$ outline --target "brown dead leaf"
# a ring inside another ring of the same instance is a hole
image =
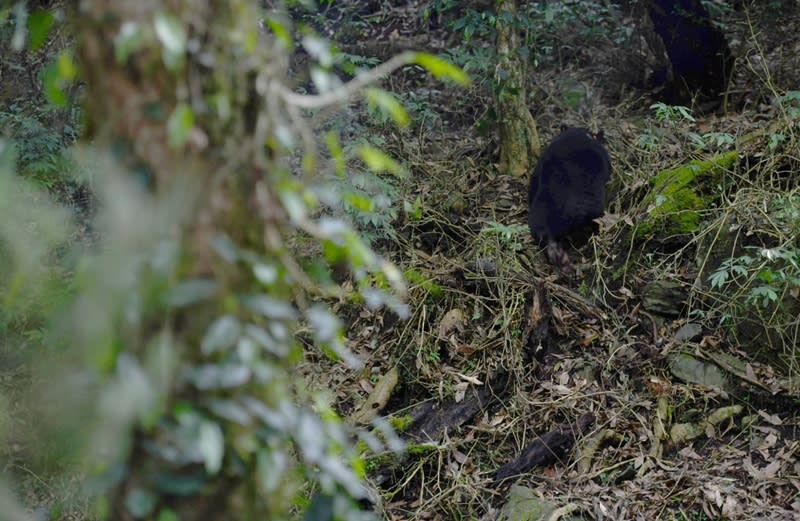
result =
[[[644,383],[649,390],[652,395],[658,397],[663,396],[667,396],[671,394],[671,387],[670,382],[664,379],[656,377],[651,377]]]
[[[599,331],[595,330],[583,330],[583,338],[579,341],[579,345],[583,347],[587,347],[598,338],[600,337]]]
[[[758,415],[762,417],[765,420],[772,425],[777,426],[783,425],[783,420],[777,415],[771,415],[762,410],[758,410]]]
[[[455,461],[462,465],[464,465],[468,460],[468,456],[461,452],[456,449],[453,449],[452,454]]]
[[[454,345],[454,350],[456,354],[466,357],[476,352],[478,350],[474,346],[462,342],[458,342],[457,345]],[[449,340],[452,342],[455,340],[452,335]]]
[[[439,323],[438,333],[439,339],[445,339],[454,331],[463,332],[466,325],[466,319],[463,311],[457,308],[454,308],[447,312]]]
[[[470,385],[466,382],[460,382],[453,387],[455,387],[454,400],[456,403],[460,403],[464,399],[466,392]]]
[[[359,380],[359,385],[363,391],[364,390],[368,394],[373,392],[374,388],[374,386],[367,380],[363,378]]]

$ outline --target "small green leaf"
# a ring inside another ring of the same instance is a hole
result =
[[[211,243],[212,247],[221,258],[230,263],[236,262],[240,258],[240,253],[238,248],[228,236],[224,235],[221,235],[214,238]]]
[[[251,371],[245,366],[233,363],[222,365],[208,364],[196,367],[186,373],[189,380],[200,390],[225,389],[229,389],[241,386],[248,382],[251,376]]]
[[[312,34],[307,34],[302,40],[302,45],[311,56],[324,68],[330,68],[333,64],[333,54],[328,40]]]
[[[385,114],[391,116],[397,126],[402,128],[407,126],[410,122],[410,117],[403,107],[392,94],[380,89],[374,88],[368,88],[366,91],[366,99],[371,107],[376,107]]]
[[[212,475],[216,474],[221,469],[224,453],[225,439],[221,428],[217,423],[209,421],[204,421],[200,426],[199,436],[197,441],[199,450],[203,457],[206,471]]]
[[[41,10],[37,10],[29,14],[27,24],[29,35],[29,48],[32,52],[38,50],[46,41],[54,21],[52,12]]]
[[[201,343],[201,349],[204,354],[208,355],[218,351],[230,349],[234,346],[240,335],[242,330],[242,326],[236,318],[229,315],[225,315],[216,320],[209,328]]]
[[[470,85],[469,77],[464,73],[462,69],[439,57],[426,53],[416,53],[414,56],[414,62],[428,70],[435,78],[439,79],[448,78],[462,85]]]
[[[185,307],[207,299],[213,295],[217,290],[217,285],[214,280],[206,279],[192,279],[183,282],[172,288],[166,295],[165,300],[168,305],[175,308]]]
[[[387,171],[399,177],[404,177],[404,172],[400,164],[395,161],[383,152],[376,148],[369,145],[361,145],[358,150],[359,154],[362,159],[370,169],[376,172],[380,172]]]
[[[289,353],[289,347],[286,342],[276,339],[275,335],[269,333],[264,329],[259,326],[252,324],[248,324],[246,327],[247,338],[252,340],[269,352],[281,358],[285,358]]]
[[[330,152],[335,165],[335,171],[337,176],[344,177],[346,172],[346,163],[343,151],[338,136],[335,132],[331,131],[325,135],[325,142]]]
[[[347,193],[344,197],[346,202],[354,209],[360,212],[368,212],[373,210],[374,206],[372,201],[369,197],[354,193]]]
[[[194,123],[194,114],[190,107],[185,103],[180,103],[175,108],[169,118],[167,123],[168,137],[168,141],[171,148],[178,149],[185,145],[193,127]]]
[[[264,295],[251,295],[243,298],[244,305],[253,311],[271,319],[282,320],[293,320],[297,318],[297,312],[287,301]]]
[[[290,186],[289,188],[280,190],[279,195],[284,208],[288,214],[290,219],[294,223],[304,223],[307,219],[308,207],[302,196]]]
[[[293,41],[290,32],[282,21],[270,17],[265,20],[268,26],[272,31],[278,40],[286,49],[291,51],[293,48]]]
[[[282,478],[288,467],[289,463],[289,459],[286,452],[279,450],[274,450],[267,446],[259,449],[256,455],[256,475],[260,490],[266,494],[274,493],[283,482]]]
[[[712,274],[709,278],[712,288],[720,288],[726,284],[728,277],[728,272],[724,270],[720,270]]]
[[[208,404],[209,410],[218,417],[246,426],[251,424],[251,415],[244,407],[235,401],[226,399],[212,399]]]
[[[128,492],[125,503],[128,510],[133,517],[141,519],[150,515],[154,510],[156,503],[156,496],[152,493],[139,488],[134,488]]]
[[[77,77],[77,69],[74,63],[71,53],[63,51],[59,55],[57,61],[57,67],[59,75],[63,80],[72,81]]]
[[[168,508],[164,508],[159,512],[158,521],[180,521],[179,516],[172,510]]]
[[[315,339],[320,343],[326,343],[338,338],[342,330],[342,325],[340,319],[328,309],[320,305],[315,305],[306,310],[306,317],[314,333]]]
[[[253,265],[253,273],[258,281],[268,286],[274,284],[278,279],[278,271],[277,267],[271,264],[265,264],[260,262]]]
[[[170,13],[164,12],[160,12],[155,15],[154,22],[154,26],[157,37],[164,47],[167,52],[174,54],[182,54],[185,52],[187,40],[187,34],[180,20],[175,16]]]
[[[169,70],[174,70],[178,69],[184,60],[187,42],[187,36],[186,31],[179,19],[170,13],[161,12],[155,15],[154,24],[155,31],[159,40],[162,44],[163,51],[162,56],[165,64]]]
[[[54,105],[61,107],[66,106],[67,98],[61,86],[61,79],[58,72],[58,69],[55,63],[52,63],[46,67],[43,78],[45,98]]]
[[[164,494],[187,497],[197,493],[205,486],[207,481],[205,476],[200,472],[192,474],[181,474],[164,472],[156,475],[154,482],[157,489]]]
[[[475,26],[473,25],[469,25],[465,27],[464,36],[465,40],[469,41],[472,37],[474,34],[475,30]]]
[[[145,42],[145,38],[144,33],[139,25],[129,21],[122,24],[118,33],[114,41],[115,51],[115,58],[119,64],[127,62],[128,58],[143,47]]]

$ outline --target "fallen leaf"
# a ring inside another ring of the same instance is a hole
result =
[[[441,320],[439,324],[438,335],[440,339],[445,339],[454,331],[463,332],[466,325],[466,319],[464,313],[459,308],[454,308],[447,312]]]

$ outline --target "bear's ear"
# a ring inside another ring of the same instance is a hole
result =
[[[594,139],[601,144],[605,144],[606,140],[605,139],[605,135],[603,130],[600,130],[592,136]]]

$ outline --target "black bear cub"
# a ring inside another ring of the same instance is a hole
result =
[[[602,144],[603,132],[593,135],[587,128],[569,128],[562,131],[542,153],[530,182],[528,194],[528,223],[533,237],[542,245],[546,245],[549,260],[561,268],[569,265],[569,257],[557,241],[561,237],[603,215],[605,200],[605,185],[609,181],[611,169],[609,154]]]

